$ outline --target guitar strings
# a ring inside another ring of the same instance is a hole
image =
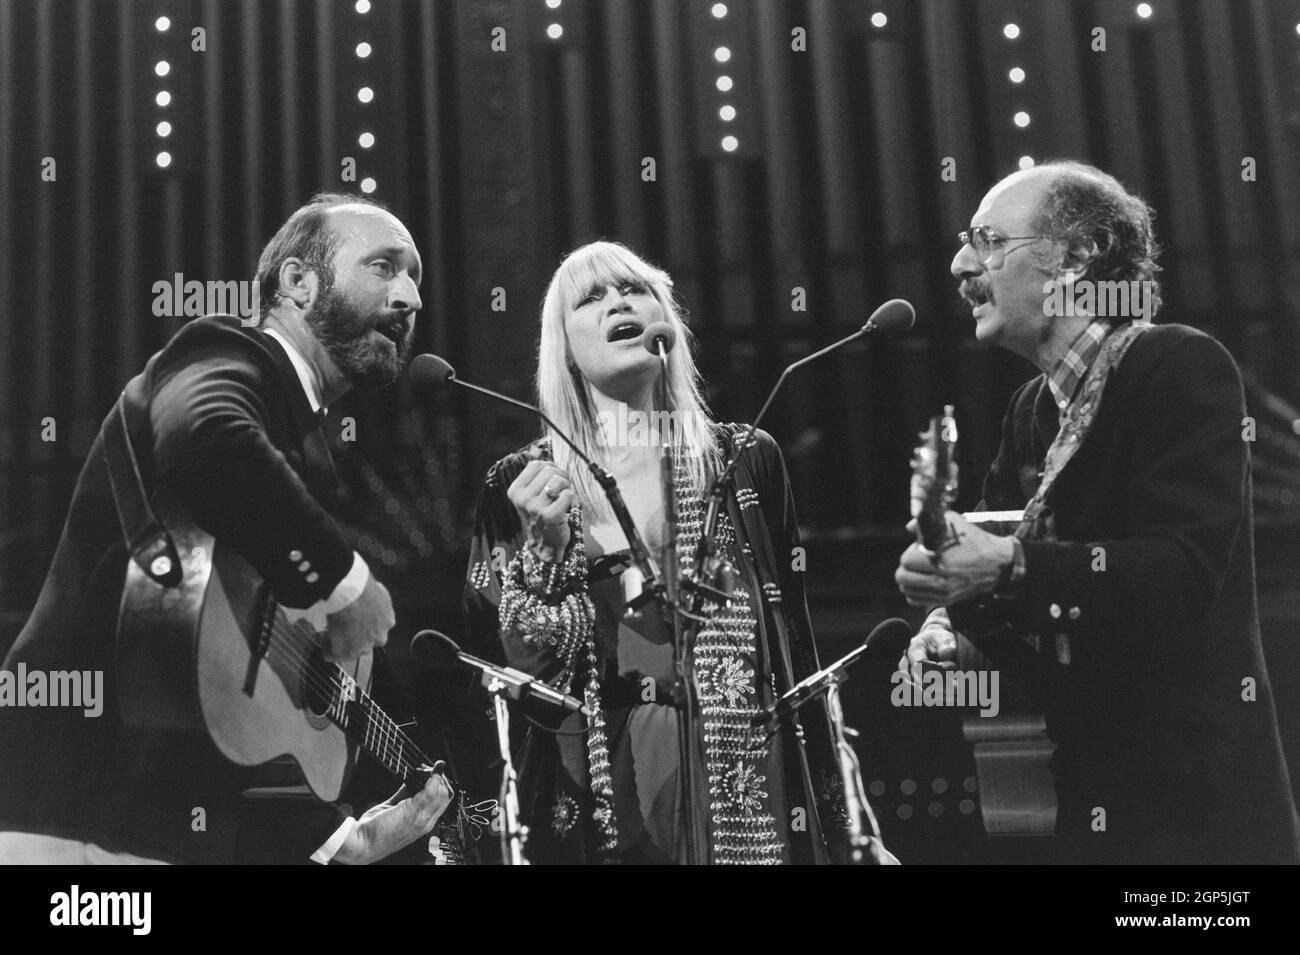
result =
[[[336,722],[347,724],[350,704],[375,732],[373,738],[376,754],[382,762],[392,761],[390,768],[404,783],[408,768],[414,768],[416,761],[411,754],[427,764],[429,760],[412,740],[382,711],[349,674],[336,664],[316,660],[302,653],[291,638],[308,635],[302,630],[287,633],[273,626],[271,645],[267,648],[281,651],[278,655],[292,664],[297,664],[296,674],[322,695],[326,704],[325,715],[337,714]],[[348,698],[343,698],[344,688],[349,688]],[[363,746],[368,749],[366,737],[363,733]],[[322,672],[322,665],[333,669]]]
[[[345,719],[349,703],[367,719],[367,725],[376,728],[375,740],[382,754],[396,759],[395,773],[405,783],[407,774],[402,770],[403,764],[412,769],[417,768],[417,762],[432,766],[432,761],[406,733],[378,705],[342,667],[329,661],[317,661],[299,650],[295,637],[308,637],[309,643],[316,634],[304,629],[304,622],[283,623],[272,621],[266,655],[269,659],[273,650],[278,650],[281,661],[288,664],[292,672],[325,698],[327,715],[338,706],[341,719]],[[352,684],[347,700],[340,697],[344,688],[348,684],[345,680]],[[321,666],[333,668],[333,672],[320,673]]]

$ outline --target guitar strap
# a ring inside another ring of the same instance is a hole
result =
[[[155,514],[150,504],[131,439],[127,418],[128,406],[123,392],[105,422],[103,432],[103,450],[124,540],[131,558],[147,576],[163,587],[175,587],[183,578],[181,562],[172,536]]]
[[[1058,476],[1083,444],[1093,424],[1110,374],[1120,363],[1126,352],[1140,334],[1150,327],[1148,323],[1132,323],[1109,334],[1083,381],[1079,398],[1071,403],[1065,420],[1048,450],[1044,462],[1042,478],[1034,494],[1025,507],[1022,522],[1014,533],[1023,540],[1055,540],[1055,531],[1046,499]]]
[[[1110,375],[1120,364],[1129,347],[1150,327],[1149,323],[1135,322],[1110,333],[1084,379],[1079,396],[1071,405],[1065,420],[1047,452],[1039,485],[1025,507],[1021,522],[1013,533],[1022,540],[1056,541],[1055,520],[1047,498],[1061,472],[1083,445],[1092,428]],[[1070,666],[1072,650],[1068,634],[1050,634],[1050,643],[1040,634],[1020,632],[1006,616],[997,597],[986,596],[949,608],[950,618],[957,629],[970,636],[978,634],[972,669],[988,668],[979,658],[993,657],[1006,661],[1007,665],[1032,672],[1045,658],[1044,651],[1046,642],[1057,665]]]

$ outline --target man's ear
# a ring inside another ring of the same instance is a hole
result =
[[[1070,284],[1074,281],[1085,276],[1092,262],[1098,255],[1097,246],[1093,240],[1089,239],[1083,244],[1075,244],[1064,249],[1058,271],[1058,279],[1064,284]]]
[[[300,310],[304,309],[314,301],[319,290],[319,277],[315,270],[308,269],[303,260],[291,256],[283,261],[279,270],[279,292],[282,298],[292,301]]]

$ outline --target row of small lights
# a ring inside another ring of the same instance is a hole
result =
[[[546,31],[547,36],[553,40],[558,40],[563,36],[564,30],[563,26],[558,22],[552,22],[547,26]],[[562,0],[545,0],[546,8],[553,10],[558,10],[562,4]]]
[[[357,43],[354,49],[356,57],[360,60],[365,60],[370,57],[373,51],[371,44],[365,40]],[[374,90],[368,86],[361,86],[356,93],[359,102],[366,106],[374,101]],[[357,140],[360,147],[367,150],[371,149],[375,143],[375,136],[373,132],[366,130],[360,133]],[[374,192],[378,186],[374,177],[364,177],[359,184],[363,193],[369,194]],[[354,7],[357,14],[363,16],[370,12],[372,5],[370,0],[356,0]]]
[[[173,133],[173,125],[165,116],[167,114],[160,114],[160,118],[155,127],[155,133],[160,140],[165,140]],[[161,88],[155,95],[154,100],[159,109],[167,109],[172,101],[172,94],[167,88]],[[158,167],[164,169],[169,167],[173,160],[172,152],[161,148],[155,157],[155,162]],[[168,76],[171,71],[171,64],[166,59],[159,59],[154,66],[154,74],[161,79]],[[171,19],[164,15],[156,19],[154,25],[157,32],[161,34],[165,33],[171,28]]]
[[[1015,22],[1009,22],[1003,26],[1003,35],[1009,42],[1018,39],[1021,33],[1020,27]],[[1012,84],[1018,86],[1024,83],[1026,76],[1025,70],[1019,66],[1015,66],[1008,72],[1008,78]],[[1020,110],[1013,115],[1013,122],[1019,129],[1027,128],[1032,121],[1028,111]],[[869,20],[876,29],[883,29],[888,23],[888,16],[883,11],[875,11]],[[1136,8],[1137,16],[1143,19],[1150,18],[1154,12],[1150,3],[1139,3]],[[1018,162],[1019,168],[1023,170],[1031,168],[1035,165],[1035,161],[1031,155],[1022,155]],[[1296,24],[1297,33],[1300,33],[1300,24]]]
[[[719,109],[719,116],[723,122],[733,122],[737,114],[736,108],[731,103],[723,103]],[[730,92],[735,84],[731,76],[723,74],[717,77],[715,84],[720,93]],[[552,22],[546,28],[546,36],[552,40],[560,40],[564,34],[564,26],[558,22]],[[725,46],[718,46],[713,53],[714,60],[719,64],[725,64],[731,60],[731,50]],[[723,150],[733,153],[739,146],[739,139],[734,135],[728,134],[723,137],[720,144]],[[711,5],[711,13],[714,18],[720,20],[728,16],[728,8],[724,2]],[[559,10],[562,5],[562,0],[545,0],[546,7],[551,10]]]
[[[1014,66],[1007,75],[1010,82],[1018,86],[1024,83],[1026,76],[1025,70],[1018,66]],[[1032,121],[1028,111],[1020,110],[1013,115],[1013,121],[1016,126],[1021,129],[1027,128]],[[1012,22],[1006,24],[1003,29],[1003,34],[1009,42],[1015,40],[1022,34],[1018,24]],[[1138,17],[1142,19],[1147,19],[1151,17],[1154,11],[1152,5],[1144,2],[1137,5],[1135,11]],[[1031,155],[1022,155],[1017,164],[1022,171],[1032,168],[1036,163]]]
[[[1011,83],[1018,87],[1024,83],[1026,78],[1026,71],[1021,66],[1013,66],[1008,74],[1008,78]],[[1009,22],[1003,26],[1003,35],[1009,41],[1015,41],[1021,34],[1020,26],[1013,22]],[[1019,110],[1013,116],[1013,123],[1019,128],[1024,129],[1030,125],[1031,117],[1027,111]],[[1022,155],[1017,164],[1022,171],[1031,168],[1036,164],[1031,155]]]
[[[720,93],[728,93],[734,88],[734,82],[731,76],[724,73],[719,75],[714,84]],[[735,106],[729,103],[724,103],[719,107],[718,114],[723,122],[729,123],[735,120],[737,113]],[[727,46],[719,46],[713,50],[713,58],[720,66],[730,62],[732,54]],[[731,133],[723,136],[720,143],[722,149],[727,152],[733,152],[739,148],[739,139]],[[709,12],[717,21],[727,18],[728,10],[726,3],[713,3]]]
[[[172,93],[164,87],[155,94],[155,102],[160,109],[167,109],[172,101]],[[159,139],[166,139],[173,131],[172,123],[164,118],[159,121],[154,129]],[[173,158],[170,152],[164,149],[156,153],[155,162],[160,169],[170,167]],[[171,64],[164,58],[155,63],[154,72],[160,78],[164,78],[171,73]],[[358,144],[364,149],[371,149],[375,142],[374,133],[364,130],[358,137]],[[357,93],[358,100],[365,105],[374,100],[374,90],[368,86],[362,86]],[[367,59],[372,53],[371,44],[363,41],[356,44],[355,53],[359,59]],[[166,16],[158,16],[154,25],[157,33],[165,33],[171,28],[171,19]],[[355,9],[359,15],[366,15],[371,9],[371,0],[356,0]],[[364,193],[373,193],[377,187],[376,181],[370,176],[361,181],[361,188]]]

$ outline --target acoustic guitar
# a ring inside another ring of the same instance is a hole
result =
[[[1016,670],[1021,686],[975,647],[985,635],[964,633],[958,641],[957,664],[923,664],[922,671],[959,669],[963,672],[999,669],[999,714],[993,717],[969,716],[963,719],[963,736],[972,746],[980,795],[981,816],[987,833],[998,836],[1051,836],[1055,828],[1056,802],[1054,783],[1048,764],[1055,747],[1047,735],[1045,719],[1025,693],[1024,682],[1031,678],[1029,668]],[[956,498],[959,474],[956,462],[957,430],[951,404],[942,415],[932,418],[928,430],[922,433],[912,461],[911,504],[919,544],[938,556],[951,541],[946,515]],[[1021,511],[969,512],[961,516],[994,534],[1010,535],[1023,517]]]
[[[117,667],[121,716],[125,727],[156,735],[188,735],[209,740],[226,759],[243,767],[292,760],[308,790],[324,802],[339,799],[362,750],[375,759],[394,780],[415,791],[425,784],[436,765],[368,693],[372,658],[368,653],[345,667],[324,659],[321,648],[326,616],[280,606],[256,571],[235,552],[192,523],[178,507],[159,494],[153,502],[158,517],[171,533],[182,566],[179,584],[164,587],[129,560],[117,632]],[[454,797],[437,828],[445,846],[456,839],[445,823],[458,818],[460,795],[453,784]],[[288,786],[275,792],[303,791],[303,786]]]

